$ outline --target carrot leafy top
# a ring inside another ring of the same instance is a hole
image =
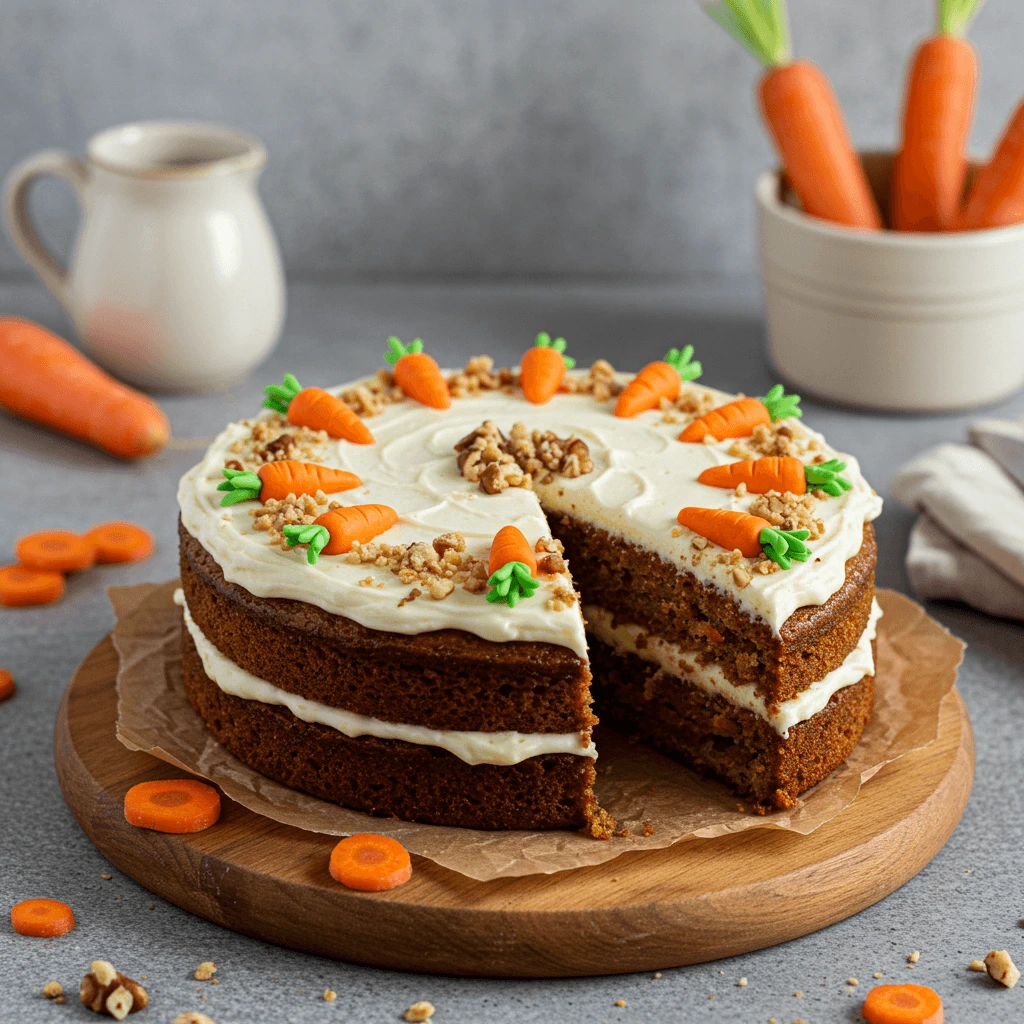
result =
[[[321,550],[330,542],[330,532],[325,526],[316,524],[300,525],[285,525],[282,531],[287,542],[290,547],[300,544],[308,544],[307,559],[310,565],[316,565]]]
[[[291,373],[284,373],[282,385],[269,385],[264,389],[267,396],[266,400],[262,403],[263,407],[279,412],[283,415],[287,415],[291,401],[303,390],[297,379]]]
[[[224,468],[223,473],[226,478],[216,490],[228,492],[220,502],[221,508],[245,501],[257,499],[262,491],[262,481],[256,472]]]
[[[566,346],[566,342],[564,338],[559,337],[553,341],[547,332],[542,332],[537,335],[535,342],[535,347],[547,348],[549,347],[562,356],[566,368],[571,369],[575,367],[575,359],[564,354]]]
[[[422,353],[424,348],[422,340],[418,338],[415,339],[407,346],[402,343],[400,339],[394,336],[389,336],[388,341],[389,351],[385,353],[385,359],[389,366],[394,367],[400,359],[406,355],[417,354]]]
[[[514,608],[520,599],[532,597],[539,584],[538,580],[534,579],[529,566],[520,561],[509,561],[494,572],[487,581],[492,588],[486,596],[486,600],[491,603],[505,602],[509,608]]]
[[[824,463],[807,465],[804,470],[806,479],[809,486],[822,491],[834,497],[840,497],[844,491],[852,490],[852,483],[840,475],[846,468],[846,463],[834,458]]]
[[[792,62],[792,54],[785,0],[702,0],[704,8],[710,16],[766,66],[781,66]]]
[[[761,400],[766,408],[772,421],[792,417],[801,418],[803,414],[799,407],[800,395],[786,395],[782,384],[776,384]]]
[[[693,345],[687,345],[681,350],[673,348],[666,353],[663,361],[671,366],[677,371],[684,382],[690,382],[700,377],[702,373],[702,364],[698,361],[690,362],[694,351]]]
[[[953,35],[959,37],[966,33],[971,23],[983,4],[986,0],[937,0],[939,29],[941,33]]]
[[[783,531],[766,527],[760,531],[759,540],[766,554],[784,570],[790,569],[793,561],[806,561],[810,555],[810,551],[804,542],[809,536],[809,530]]]

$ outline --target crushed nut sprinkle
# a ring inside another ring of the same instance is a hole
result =
[[[791,421],[785,420],[769,425],[759,425],[754,428],[750,437],[736,440],[728,450],[728,454],[737,459],[748,459],[771,456],[787,457],[792,456],[799,457],[810,451],[819,451],[822,446],[816,439],[810,437],[801,426]]]
[[[339,398],[361,418],[371,418],[382,413],[387,404],[405,401],[405,396],[401,389],[395,384],[393,375],[389,370],[379,369],[374,377],[353,386],[341,392]]]
[[[486,561],[466,553],[466,539],[460,532],[450,532],[435,538],[431,543],[417,542],[411,545],[391,545],[380,543],[354,543],[350,552],[344,556],[347,563],[355,565],[361,564],[387,568],[405,585],[420,584],[433,600],[442,600],[454,591],[460,583],[469,593],[482,593],[486,590],[488,574]],[[418,588],[404,598],[400,607],[423,594]],[[361,581],[361,585],[368,586],[377,584]]]
[[[283,533],[283,527],[287,525],[310,525],[323,512],[341,507],[340,503],[331,500],[321,489],[314,495],[297,496],[290,494],[284,499],[268,499],[266,503],[248,511],[253,520],[253,530],[267,532],[270,542],[284,550],[291,550]]]
[[[567,610],[571,608],[576,604],[578,599],[575,591],[563,586],[558,586],[546,602],[546,610],[554,612],[559,612]]]
[[[757,496],[747,510],[751,514],[765,519],[775,528],[788,531],[805,529],[809,531],[809,540],[816,540],[822,538],[825,529],[823,520],[814,516],[817,500],[813,495],[805,494],[799,497],[791,494],[781,494],[776,491],[770,491],[765,494]]]
[[[269,462],[291,459],[299,461],[322,462],[325,447],[329,439],[326,431],[316,431],[291,424],[281,414],[274,413],[253,421],[244,421],[243,425],[250,427],[250,437],[233,442],[229,451],[237,457],[226,462],[227,468],[246,469],[256,469]]]
[[[577,394],[590,394],[597,402],[605,402],[621,393],[623,386],[615,381],[615,371],[611,364],[604,360],[597,360],[590,368],[586,374],[578,373],[567,373],[563,385],[567,392]]]
[[[450,395],[454,398],[472,397],[488,391],[503,390],[510,393],[517,382],[517,375],[507,366],[494,371],[494,361],[490,356],[480,355],[470,359],[465,368],[450,375],[447,382]]]
[[[661,422],[672,424],[687,424],[694,419],[710,411],[717,404],[712,392],[708,389],[695,385],[684,385],[676,401],[671,403],[666,399],[662,399],[659,406],[663,414]]]

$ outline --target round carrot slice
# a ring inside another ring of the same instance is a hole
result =
[[[129,522],[114,521],[98,525],[85,533],[84,538],[93,545],[96,562],[100,564],[122,563],[143,560],[152,553],[154,544],[152,535],[142,527]]]
[[[14,696],[16,689],[15,681],[11,672],[6,669],[0,668],[0,703]]]
[[[220,793],[213,787],[193,779],[152,781],[134,785],[126,794],[124,801],[124,817],[131,824],[161,832],[179,834],[202,831],[218,821],[221,811]]]
[[[68,572],[80,570],[93,566],[95,558],[93,545],[82,536],[69,531],[51,530],[34,533],[21,538],[16,542],[15,553],[19,562],[26,567],[46,571]]]
[[[877,986],[870,991],[862,1007],[862,1016],[871,1024],[943,1024],[943,1011],[941,998],[930,987],[908,984]]]
[[[0,567],[0,606],[11,607],[50,604],[60,599],[64,592],[64,577],[58,572],[36,570],[17,565]]]
[[[334,848],[330,856],[329,871],[334,879],[349,888],[364,891],[384,891],[403,884],[410,879],[412,871],[410,855],[400,843],[391,838],[375,834],[356,834],[340,841]]]
[[[63,935],[75,927],[75,920],[71,908],[65,903],[49,899],[30,899],[18,903],[11,909],[11,923],[15,931],[20,934],[38,937],[51,937]]]

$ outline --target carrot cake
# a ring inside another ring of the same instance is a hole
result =
[[[562,340],[541,335],[515,371],[478,356],[461,372],[442,371],[420,345],[389,339],[391,369],[338,388],[304,387],[290,375],[271,387],[261,415],[227,426],[179,488],[184,683],[191,703],[218,741],[248,765],[283,784],[372,814],[482,829],[583,827],[605,835],[593,793],[597,752],[591,731],[599,718],[725,784],[759,813],[788,807],[847,758],[871,715],[873,697],[875,519],[882,506],[852,456],[840,454],[800,420],[799,400],[776,387],[761,399],[729,395],[702,385],[689,347],[628,376],[599,361],[587,371],[573,369]]]

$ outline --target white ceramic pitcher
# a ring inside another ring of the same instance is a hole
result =
[[[267,156],[258,139],[239,131],[199,122],[139,122],[106,130],[89,140],[85,162],[53,149],[26,159],[10,173],[6,187],[7,229],[26,260],[68,312],[87,352],[116,376],[141,386],[164,390],[202,391],[233,384],[266,357],[278,339],[284,315],[284,279],[276,241],[255,188]],[[72,184],[83,211],[69,267],[65,269],[43,246],[31,224],[27,204],[28,187],[41,175],[57,175]]]

